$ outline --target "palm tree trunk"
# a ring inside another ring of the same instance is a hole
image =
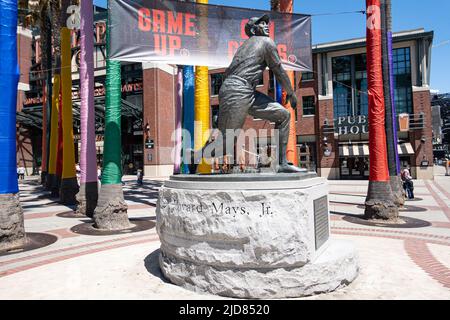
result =
[[[194,113],[195,119],[195,139],[194,146],[195,150],[200,150],[205,145],[209,138],[210,122],[211,118],[210,109],[209,80],[209,68],[204,66],[196,66],[195,73],[196,71],[195,80],[195,109]],[[200,8],[204,12],[200,18],[199,25],[200,33],[204,36],[200,37],[199,48],[208,48],[208,31],[207,12],[208,8],[206,6]],[[198,173],[211,173],[211,165],[207,164],[203,158],[198,167]],[[197,0],[197,3],[204,4],[208,4],[208,0]]]
[[[130,228],[127,212],[128,207],[124,199],[121,178],[122,178],[121,157],[121,65],[120,61],[113,61],[109,59],[110,23],[110,17],[108,17],[107,38],[107,60],[106,93],[105,124],[105,131],[104,152],[102,178],[102,185],[99,196],[98,203],[93,216],[95,223],[95,227],[106,230],[118,230]]]
[[[195,81],[194,66],[184,66],[183,69],[183,127],[185,134],[183,138],[183,151],[182,149],[183,158],[182,156],[183,161],[190,159],[189,150],[194,148],[194,117],[195,91],[194,89],[195,85]],[[187,174],[193,174],[196,172],[190,172],[188,163],[183,163],[182,169],[182,173]]]
[[[178,66],[177,68],[176,89],[176,94],[175,119],[176,117],[175,124],[176,128],[175,139],[174,173],[176,175],[181,173],[181,163],[182,141],[182,112],[183,90],[183,73],[182,69]]]
[[[285,107],[290,113],[290,127],[288,143],[286,152],[287,160],[292,163],[296,166],[298,166],[297,139],[295,112],[291,106],[289,102],[285,104],[286,98],[286,92],[282,89],[282,100]],[[271,10],[279,12],[288,13],[293,13],[293,0],[271,0]],[[293,71],[286,71],[290,79],[292,87],[293,87],[295,91],[295,75]]]
[[[385,120],[387,142],[388,162],[388,166],[390,178],[391,190],[392,188],[394,203],[401,208],[405,202],[401,180],[399,175],[398,166],[399,162],[397,148],[398,141],[397,137],[396,126],[394,126],[396,117],[393,116],[395,113],[393,106],[393,99],[391,87],[393,89],[392,78],[393,80],[391,67],[392,59],[392,47],[389,43],[389,35],[392,31],[391,6],[391,0],[382,0],[381,5],[382,20],[383,54],[383,75],[384,91],[386,111]]]
[[[60,190],[60,200],[63,204],[70,205],[76,205],[76,195],[79,190],[78,182],[76,177],[75,162],[75,156],[73,130],[72,99],[71,57],[71,46],[70,31],[67,27],[63,27],[61,33],[62,52],[61,59],[62,101],[63,106],[62,111],[62,127],[63,149],[62,176]]]
[[[194,116],[195,108],[195,75],[194,66],[185,65],[183,68],[183,90],[182,97],[183,95],[182,107],[183,108],[182,115],[182,124],[184,135],[182,138],[183,142],[182,151],[182,163],[181,172],[184,174],[193,174],[196,172],[190,172],[190,167],[188,162],[191,160],[190,152],[188,151],[194,149],[194,139],[195,133],[194,122],[195,114]],[[186,2],[195,2],[195,0],[180,0]]]
[[[80,165],[81,174],[80,177],[80,190],[77,196],[77,213],[86,215],[93,218],[94,211],[98,200],[98,183],[96,157],[95,134],[94,94],[94,63],[93,59],[94,51],[94,43],[92,35],[93,23],[93,4],[92,0],[85,0],[81,2],[81,48],[80,71],[81,93],[81,106],[80,110],[81,124],[81,142]]]
[[[49,67],[47,64],[47,52],[46,48],[48,40],[47,19],[47,9],[48,1],[42,1],[39,5],[33,8],[35,10],[39,12],[39,16],[35,13],[36,20],[39,20],[40,30],[40,35],[41,69],[43,70],[44,80],[42,81],[43,95],[43,104],[42,109],[43,109],[42,141],[41,180],[41,184],[45,186],[47,185],[48,164],[49,130],[49,123],[47,118],[50,111],[49,107],[51,99],[51,93],[49,96],[49,87],[47,83],[47,70]]]
[[[71,31],[66,27],[67,15],[67,9],[70,4],[70,0],[62,0],[61,11],[61,26],[63,26],[61,30],[61,71],[62,93],[62,126],[63,152],[62,173],[60,191],[60,201],[65,205],[76,205],[76,195],[79,190],[78,182],[76,177],[75,162],[75,156],[73,130],[72,94],[71,50]]]
[[[48,177],[48,181],[50,189],[52,192],[52,196],[56,196],[54,187],[57,183],[57,164],[58,142],[59,138],[58,121],[59,108],[60,82],[60,75],[56,73],[53,79],[52,99],[51,110],[50,131],[49,154]]]
[[[0,149],[2,152],[0,158],[0,251],[8,250],[20,247],[26,244],[26,239],[23,212],[19,201],[17,176],[16,169],[16,119],[17,87],[19,79],[17,60],[17,29],[18,5],[17,0],[5,0],[0,2],[0,51],[2,54],[2,59],[0,59],[0,91],[2,94],[2,102],[0,105],[0,121],[3,127],[0,138]]]
[[[51,130],[52,104],[53,91],[52,82],[52,48],[51,37],[50,37],[52,30],[51,22],[49,16],[47,16],[45,24],[47,25],[47,34],[43,37],[47,38],[45,49],[46,53],[46,59],[45,63],[46,67],[46,88],[47,86],[46,95],[47,95],[46,104],[47,115],[45,119],[47,123],[46,141],[47,145],[47,171],[49,166],[50,150]],[[51,175],[47,175],[46,182],[46,190],[50,190],[53,183]],[[49,11],[49,9],[46,10]]]
[[[56,119],[58,119],[58,124],[55,130],[53,124],[51,127],[51,135],[57,136],[56,148],[51,149],[55,152],[56,162],[55,172],[51,173],[51,184],[50,189],[52,197],[59,197],[62,168],[62,140],[60,124],[61,115],[60,114],[62,106],[59,101],[59,95],[54,96],[58,101],[58,111],[52,108],[52,119],[54,119],[54,113],[57,112]],[[52,59],[52,66],[54,78],[59,77],[60,80],[60,65],[61,67],[60,58],[61,49],[60,32],[61,27],[60,18],[60,0],[50,0],[50,12],[52,28],[52,44],[53,54],[51,55]],[[53,85],[53,90],[57,89],[60,93],[60,88],[56,88]]]
[[[366,0],[367,8],[367,62],[368,84],[369,106],[369,137],[370,159],[370,174],[368,192],[365,204],[365,217],[368,219],[394,219],[398,218],[398,209],[393,200],[388,169],[385,124],[385,111],[383,85],[382,54],[381,15],[380,0]]]
[[[43,133],[42,152],[43,156],[42,160],[43,162],[42,166],[43,170],[42,175],[42,181],[46,190],[50,190],[52,183],[52,177],[49,172],[50,160],[50,147],[51,125],[52,92],[52,83],[51,60],[52,47],[51,42],[51,24],[49,16],[49,1],[40,1],[39,10],[40,33],[41,57],[41,69],[43,70],[44,78],[43,85],[45,88],[45,96],[43,104],[43,123],[46,123],[43,127]]]

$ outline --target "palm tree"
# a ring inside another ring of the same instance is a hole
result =
[[[0,51],[2,54],[2,59],[0,59],[0,91],[2,94],[2,101],[0,104],[0,120],[2,124],[2,128],[0,136],[0,149],[2,153],[0,157],[0,172],[2,176],[0,180],[0,251],[8,250],[21,247],[26,243],[26,236],[24,226],[24,218],[22,209],[19,201],[17,176],[16,171],[16,119],[17,87],[19,79],[17,59],[17,30],[18,8],[17,0],[13,1],[0,1]]]
[[[370,172],[368,192],[365,204],[365,217],[368,219],[394,219],[398,218],[398,209],[393,200],[388,169],[385,124],[385,110],[383,88],[382,49],[382,43],[380,5],[380,0],[366,0],[367,10],[367,63],[368,85],[369,107],[369,137],[370,159]]]
[[[296,123],[295,112],[289,103],[283,103],[290,113],[290,129],[288,142],[287,149],[287,160],[297,166],[298,164],[298,157],[296,143],[297,145]],[[271,0],[270,2],[272,11],[287,13],[293,13],[293,0]],[[293,88],[295,88],[295,76],[293,71],[286,71],[291,81]],[[282,94],[283,99],[281,100],[284,102],[286,97],[286,93],[283,89]]]
[[[189,132],[189,135],[184,136],[183,140],[182,158],[184,161],[187,156],[188,151],[194,147],[194,113],[195,89],[195,75],[193,66],[184,66],[183,69],[183,120],[183,126],[184,132]],[[190,173],[192,174],[196,172],[189,172],[189,164],[183,163],[182,169],[182,173],[186,174]]]
[[[61,109],[61,105],[59,105],[58,111],[54,108],[55,104],[52,102],[51,121],[53,124],[50,129],[50,131],[49,175],[48,175],[50,191],[53,197],[59,197],[62,168],[61,166],[62,162],[62,154],[61,150],[62,144],[61,128],[59,126],[61,116],[59,110]],[[51,28],[51,44],[50,44],[53,55],[50,51],[51,63],[51,68],[53,72],[53,78],[60,78],[60,65],[61,67],[60,58],[61,48],[60,33],[61,27],[60,10],[61,12],[60,0],[49,0]],[[53,81],[53,86],[52,91],[58,91],[61,89],[55,87],[55,81]],[[58,121],[58,125],[56,129],[54,123],[55,116]],[[59,101],[59,96],[54,94],[53,95]],[[56,159],[54,164],[52,163],[52,159]],[[52,143],[56,144],[56,148]]]
[[[210,123],[211,115],[210,111],[209,78],[209,68],[204,66],[196,66],[195,71],[196,72],[195,79],[195,109],[194,113],[195,121],[195,137],[194,146],[195,150],[201,149],[206,143],[209,137]],[[204,11],[200,18],[199,25],[200,33],[204,36],[200,37],[199,46],[201,48],[208,48],[208,24],[206,16],[207,16],[207,7],[201,7],[200,9]],[[198,167],[198,173],[211,173],[211,166],[206,163],[203,158]],[[197,0],[197,3],[204,4],[208,4],[208,0]]]
[[[183,99],[182,104],[182,122],[183,132],[189,132],[189,135],[185,134],[182,138],[183,143],[182,146],[182,160],[181,173],[186,174],[192,174],[196,172],[190,172],[189,165],[183,161],[187,159],[185,158],[190,158],[189,151],[190,150],[194,149],[194,119],[195,91],[195,72],[193,66],[184,65],[183,68],[183,91],[182,95]],[[180,0],[186,2],[195,2],[195,0]]]
[[[40,33],[41,68],[44,78],[42,86],[43,88],[43,116],[42,139],[42,163],[41,182],[49,191],[51,183],[49,177],[49,163],[50,127],[52,95],[52,88],[51,83],[52,79],[51,68],[51,43],[50,39],[51,31],[51,25],[49,11],[49,0],[20,0],[19,3],[20,17],[24,26],[27,27],[39,25]]]
[[[120,61],[113,61],[109,59],[110,21],[110,17],[108,17],[107,38],[107,59],[106,82],[105,132],[103,165],[102,178],[102,186],[99,195],[98,204],[94,212],[94,218],[96,228],[107,230],[119,230],[126,229],[130,227],[127,211],[128,208],[124,198],[122,187],[121,146],[121,65]]]
[[[183,87],[183,73],[182,69],[178,66],[177,68],[176,87],[176,93],[175,122],[175,148],[174,153],[175,151],[174,162],[174,174],[181,174],[181,163],[182,141],[182,117]]]
[[[98,199],[98,186],[96,156],[95,137],[94,91],[94,65],[93,56],[94,44],[92,35],[93,17],[93,4],[92,0],[85,0],[81,2],[81,31],[80,29],[81,41],[80,76],[81,94],[81,106],[80,110],[81,118],[81,142],[80,165],[81,172],[80,183],[80,189],[77,195],[77,213],[86,215],[92,218]]]
[[[59,98],[60,94],[60,74],[55,74],[53,78],[53,86],[51,104],[50,134],[50,139],[48,149],[49,149],[48,172],[48,180],[49,186],[52,191],[52,196],[55,190],[54,185],[56,184],[57,176],[57,165],[58,143],[59,139],[58,120],[60,106],[60,102]]]
[[[46,89],[45,92],[45,105],[43,105],[43,122],[46,122],[45,132],[43,132],[43,147],[43,154],[45,153],[46,166],[47,171],[45,174],[45,178],[44,183],[47,190],[51,190],[52,181],[52,177],[49,172],[51,128],[50,127],[52,112],[52,96],[53,96],[51,63],[52,59],[52,43],[51,38],[52,28],[50,16],[50,6],[48,0],[43,0],[39,2],[39,13],[41,44],[41,51],[42,55],[41,60],[41,69],[44,70],[45,77],[44,84]]]
[[[381,4],[382,22],[382,33],[383,39],[382,43],[383,55],[383,75],[384,91],[386,111],[385,120],[387,143],[388,161],[388,165],[391,187],[395,204],[400,207],[404,205],[405,201],[403,193],[402,183],[399,175],[398,164],[399,162],[397,148],[397,130],[395,124],[395,113],[392,88],[393,88],[392,80],[393,80],[391,67],[392,59],[392,30],[391,5],[391,0],[382,0]]]
[[[72,96],[71,60],[72,56],[71,51],[71,32],[65,25],[68,17],[67,10],[70,4],[70,0],[62,0],[60,22],[62,27],[61,32],[61,72],[62,94],[62,128],[63,150],[62,175],[60,189],[60,201],[65,205],[76,205],[76,195],[79,190],[78,182],[76,177],[75,162],[75,156],[73,132]]]

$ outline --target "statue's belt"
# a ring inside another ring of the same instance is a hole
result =
[[[254,86],[247,80],[239,76],[235,75],[231,75],[227,76],[227,77],[224,82],[226,82],[228,80],[234,80],[232,79],[238,80],[242,82],[248,86],[253,89],[256,87]]]

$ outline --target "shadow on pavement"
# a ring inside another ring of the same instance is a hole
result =
[[[402,216],[399,216],[399,219],[396,221],[372,220],[368,220],[364,218],[364,215],[351,214],[347,213],[334,211],[330,211],[330,214],[333,214],[343,216],[343,220],[347,222],[362,225],[375,227],[398,228],[421,228],[433,226],[430,222],[414,218]]]
[[[25,246],[21,247],[7,251],[0,251],[0,256],[13,255],[11,254],[21,253],[33,250],[42,248],[50,245],[54,243],[58,240],[58,237],[54,235],[46,233],[32,233],[27,232],[26,235],[27,240]]]
[[[169,283],[170,284],[171,282],[165,278],[161,270],[159,265],[159,261],[160,249],[157,249],[146,257],[144,260],[145,267],[150,274],[160,279],[165,283]]]

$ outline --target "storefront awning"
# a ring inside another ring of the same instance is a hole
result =
[[[356,157],[369,156],[369,145],[367,144],[356,144],[354,145],[343,145],[339,146],[339,156],[342,157]],[[414,150],[411,144],[412,143],[401,143],[403,144],[398,144],[398,154],[401,155],[412,155],[414,154]]]
[[[339,153],[340,157],[351,157],[364,156],[368,156],[369,154],[369,145],[367,144],[360,144],[358,145],[344,145],[339,147]]]
[[[398,154],[401,155],[413,155],[415,153],[413,148],[411,144],[412,143],[404,143],[402,144],[398,144]]]

